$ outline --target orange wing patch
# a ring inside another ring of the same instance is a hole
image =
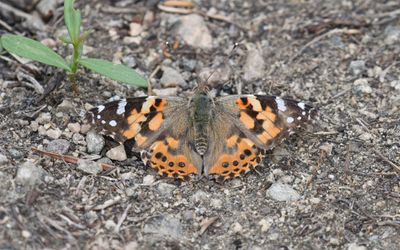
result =
[[[229,153],[224,153],[219,156],[215,164],[209,169],[208,174],[216,174],[220,175],[223,179],[227,179],[239,176],[250,171],[251,167],[255,167],[261,162],[264,157],[264,152],[255,146],[251,140],[244,138],[240,138],[235,135],[229,138],[227,142],[228,148],[225,152],[234,151],[234,153],[228,154]],[[235,138],[236,140],[234,144],[232,142]]]
[[[197,169],[189,160],[185,155],[181,154],[174,155],[171,151],[178,147],[179,141],[171,137],[167,137],[164,141],[157,141],[152,144],[149,149],[150,151],[142,153],[142,158],[144,162],[153,168],[161,175],[168,177],[183,179],[190,174],[197,174]]]
[[[282,124],[278,120],[277,114],[271,106],[266,103],[263,103],[254,96],[239,97],[235,102],[241,111],[240,110],[239,117],[240,121],[244,124],[246,128],[255,133],[258,139],[264,144],[268,144],[274,139],[278,137],[283,130]]]

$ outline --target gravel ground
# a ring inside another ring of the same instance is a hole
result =
[[[194,1],[195,8],[167,8],[156,1],[76,1],[82,13],[84,28],[94,30],[84,49],[86,55],[125,63],[151,79],[154,94],[188,96],[199,80],[216,71],[209,81],[216,95],[243,93],[270,94],[302,100],[319,108],[319,119],[274,149],[261,167],[243,177],[220,183],[210,180],[181,182],[157,176],[153,170],[145,167],[134,153],[126,156],[122,147],[108,151],[117,145],[90,131],[83,118],[87,110],[106,101],[146,94],[146,90],[120,84],[83,70],[79,72],[79,93],[74,93],[65,75],[58,70],[3,54],[0,62],[0,249],[185,249],[398,249],[400,242],[400,67],[398,56],[400,52],[400,3],[396,1],[326,1],[320,0],[298,1]],[[3,0],[0,4],[0,33],[19,33],[42,41],[64,55],[70,52],[56,39],[67,32],[62,23],[62,4],[58,1]],[[78,164],[60,161],[34,153],[32,147],[78,157]],[[116,170],[101,175],[94,160],[118,166]],[[43,96],[33,87],[29,75],[47,90]],[[235,42],[241,43],[232,53]]]

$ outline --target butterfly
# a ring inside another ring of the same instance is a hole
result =
[[[198,86],[190,98],[178,97],[160,97],[154,96],[131,98],[110,102],[92,109],[88,113],[89,121],[102,133],[111,137],[118,142],[133,145],[133,149],[140,152],[143,162],[157,171],[160,175],[182,179],[196,175],[200,177],[216,176],[225,180],[242,175],[261,163],[267,151],[271,149],[274,145],[293,132],[295,128],[299,127],[312,119],[316,110],[304,103],[275,96],[259,95],[232,95],[213,98],[207,87]]]

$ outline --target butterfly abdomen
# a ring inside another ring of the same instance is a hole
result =
[[[212,118],[212,114],[211,112],[213,103],[209,96],[205,93],[199,93],[192,97],[192,101],[193,107],[192,111],[194,135],[194,145],[196,150],[200,155],[204,155],[208,149],[209,139],[209,124]]]

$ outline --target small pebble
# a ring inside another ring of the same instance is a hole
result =
[[[129,24],[129,35],[133,37],[137,36],[142,33],[143,29],[142,25],[138,23],[134,22],[133,22]]]
[[[87,149],[88,153],[96,154],[100,154],[100,153],[103,148],[105,144],[105,142],[104,137],[92,130],[88,132],[86,136]]]
[[[161,236],[166,236],[173,239],[179,239],[182,235],[182,225],[179,219],[174,216],[170,215],[164,216],[165,215],[161,215],[159,216],[153,217],[145,221],[146,224],[144,225],[143,232],[146,234],[153,234]]]
[[[77,169],[85,173],[95,175],[99,174],[102,170],[99,164],[99,163],[89,160],[83,159],[79,159],[77,163]]]
[[[67,126],[67,127],[71,132],[75,133],[79,133],[81,129],[81,125],[78,123],[69,123]]]
[[[143,179],[143,185],[148,186],[152,185],[153,183],[154,185],[155,179],[153,175],[146,175]]]
[[[168,197],[172,196],[172,192],[177,188],[176,186],[168,183],[167,183],[162,182],[157,185],[157,190],[162,196],[166,196]]]
[[[268,196],[275,200],[280,201],[294,201],[300,199],[300,194],[289,185],[278,182],[274,182],[271,186],[267,191],[267,196]]]
[[[399,40],[400,42],[400,27],[398,27],[388,26],[385,30],[384,32],[385,36],[384,40],[385,44],[390,45],[396,44]]]
[[[125,161],[127,158],[126,151],[125,153],[124,144],[123,146],[122,144],[118,146],[110,149],[110,150],[106,152],[106,156],[112,160],[121,161]]]
[[[72,102],[68,100],[64,99],[57,107],[57,111],[62,112],[68,113],[74,111],[75,108]]]
[[[165,87],[173,87],[178,85],[179,86],[184,86],[186,85],[186,81],[185,81],[180,73],[176,70],[172,68],[163,66],[162,69],[163,73],[162,76],[160,80],[160,84]]]
[[[24,153],[21,151],[14,148],[10,148],[9,150],[8,148],[8,151],[12,159],[16,160],[20,159],[24,157]]]
[[[356,243],[350,243],[348,246],[347,250],[367,250],[367,248],[365,246],[359,245]]]
[[[36,117],[36,121],[38,124],[42,124],[42,125],[50,122],[51,120],[51,114],[47,112],[42,112],[42,114],[41,112],[37,118]]]
[[[195,203],[204,203],[208,201],[209,201],[209,196],[206,192],[201,190],[197,190],[190,198],[191,201]]]
[[[32,162],[31,161],[27,161],[22,164],[22,165],[18,166],[17,175],[16,173],[15,181],[20,184],[26,186],[33,186],[33,185],[41,183],[43,178],[46,173],[44,170],[37,166]]]
[[[265,62],[262,55],[262,52],[258,50],[254,49],[250,50],[247,56],[246,62],[244,66],[244,75],[243,77],[244,81],[248,82],[260,79],[264,76],[265,70]]]
[[[367,94],[371,94],[373,91],[371,87],[369,85],[368,79],[364,78],[360,78],[360,79],[355,80],[353,84],[354,84],[356,91],[362,93]]]
[[[238,233],[242,232],[243,229],[240,223],[236,222],[231,226],[231,229],[233,233]]]
[[[189,45],[195,48],[209,49],[212,48],[212,37],[208,28],[204,21],[203,17],[197,14],[191,14],[189,15],[184,15],[179,18],[180,24],[177,30],[177,34]]]
[[[350,61],[350,69],[351,73],[355,76],[358,76],[365,72],[366,72],[367,68],[366,69],[365,61],[361,60]]]
[[[55,139],[57,140],[53,140],[46,146],[47,151],[54,152],[60,154],[66,154],[68,151],[70,147],[70,143],[68,140],[62,139]]]
[[[8,160],[6,156],[2,154],[0,154],[0,166],[2,166],[8,163]]]
[[[261,232],[267,232],[270,228],[272,224],[272,221],[265,219],[261,219],[258,223],[261,227]]]
[[[56,129],[50,129],[46,131],[46,135],[51,138],[53,139],[57,139],[62,135],[62,131],[58,128],[54,128]]]

